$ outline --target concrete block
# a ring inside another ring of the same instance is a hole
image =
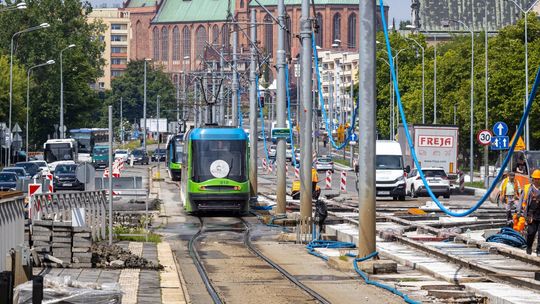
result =
[[[50,220],[34,220],[33,222],[33,226],[41,226],[52,227],[53,222]]]
[[[53,235],[53,239],[52,237],[53,242],[70,243],[72,242],[72,239],[69,237],[57,237]]]
[[[71,232],[67,231],[63,231],[59,232],[58,231],[54,231],[53,234],[54,237],[71,237]]]
[[[71,266],[73,268],[92,268],[92,263],[72,263]]]
[[[92,258],[90,257],[72,257],[73,264],[74,263],[91,263]]]
[[[75,242],[75,240],[73,243],[73,247],[90,247],[92,243],[93,242]]]
[[[72,252],[70,248],[53,248],[53,254],[54,256],[58,255],[65,256],[71,256],[72,254]]]
[[[37,232],[50,232],[52,231],[50,227],[42,226],[33,225],[32,230],[34,233]]]
[[[55,248],[71,248],[71,244],[69,243],[52,243],[52,247]]]
[[[78,233],[84,232],[91,233],[91,230],[87,227],[72,227],[72,231]]]
[[[92,256],[92,252],[86,252],[82,253],[80,252],[76,252],[72,254],[74,255],[72,256],[77,257],[87,257],[91,258]]]
[[[33,235],[32,238],[32,240],[37,241],[41,241],[50,242],[51,238],[52,237],[48,236],[44,235],[45,236],[39,235]]]
[[[49,241],[33,241],[33,244],[35,247],[40,246],[51,246],[51,242]]]
[[[73,253],[83,253],[90,252],[90,247],[73,247],[72,250]]]
[[[86,242],[90,245],[89,246],[92,244],[92,240],[91,238],[87,238],[73,237],[73,242],[82,243]]]
[[[51,251],[51,247],[49,246],[33,246],[34,250],[37,252],[49,252]]]
[[[56,221],[52,223],[54,228],[61,227],[68,227],[71,231],[72,222],[70,221],[64,221],[62,222]]]
[[[91,237],[91,233],[89,232],[76,232],[78,233],[73,233],[73,237],[84,238],[89,238]]]

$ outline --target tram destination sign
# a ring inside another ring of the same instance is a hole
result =
[[[273,130],[272,128],[271,134],[273,138],[288,138],[290,135],[291,130],[288,128],[274,128]]]

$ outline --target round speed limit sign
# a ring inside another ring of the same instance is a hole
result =
[[[491,131],[489,130],[482,130],[478,132],[477,137],[478,142],[482,145],[486,146],[491,144],[491,142],[493,135]]]

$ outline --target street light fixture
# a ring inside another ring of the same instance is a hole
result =
[[[524,15],[524,34],[525,56],[525,93],[524,108],[525,108],[528,100],[529,88],[529,82],[528,61],[528,14],[536,5],[540,0],[537,0],[532,4],[525,10],[519,3],[514,0],[505,0],[512,2]],[[529,117],[527,117],[525,128],[525,135],[526,149],[530,151],[529,130]]]
[[[63,87],[63,58],[62,56],[64,51],[68,49],[72,48],[76,46],[75,44],[71,44],[61,50],[60,53],[60,78],[61,82],[60,103],[60,125],[59,123],[60,129],[60,137],[61,139],[65,138],[64,114],[64,105],[63,92],[64,94]]]
[[[19,35],[25,33],[33,31],[50,27],[49,23],[42,23],[42,24],[19,31],[13,34],[11,39],[10,52],[10,78],[9,101],[9,122],[8,124],[9,132],[11,132],[12,110],[13,82],[13,51],[14,38]],[[11,133],[10,135],[10,142],[8,146],[8,166],[11,162]]]
[[[15,5],[12,5],[4,7],[5,8],[0,9],[0,13],[2,12],[6,12],[10,11],[26,9],[27,7],[26,3],[25,2],[21,2]]]
[[[472,29],[466,25],[463,21],[451,19],[441,21],[443,27],[449,27],[451,22],[457,23],[463,26],[466,30],[470,32],[471,36],[471,59],[470,92],[470,181],[472,182],[474,179],[473,173],[474,161],[473,140],[474,142],[474,33]]]
[[[40,67],[54,64],[56,62],[53,60],[48,60],[47,62],[36,65],[29,68],[27,72],[27,92],[26,113],[26,141],[25,145],[26,149],[26,161],[30,160],[29,159],[28,157],[29,149],[29,96],[30,80],[30,76],[33,69]]]

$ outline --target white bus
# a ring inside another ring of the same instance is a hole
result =
[[[54,172],[56,167],[59,163],[74,163],[78,158],[78,152],[77,141],[71,137],[67,139],[51,139],[46,141],[44,145],[44,159],[49,165],[51,171]]]

